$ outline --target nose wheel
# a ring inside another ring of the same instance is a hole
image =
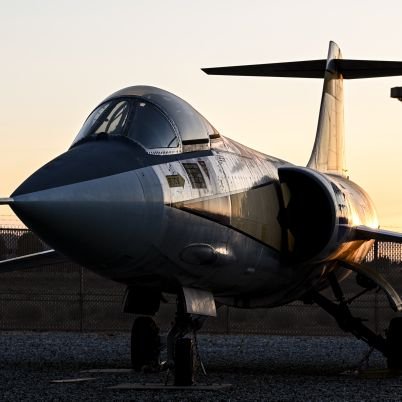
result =
[[[174,385],[179,386],[191,386],[194,382],[194,376],[196,361],[198,362],[205,375],[206,373],[200,357],[197,344],[196,332],[201,328],[207,317],[205,316],[195,315],[187,313],[185,309],[185,304],[182,298],[178,296],[177,305],[177,310],[174,323],[167,336],[167,342],[168,372],[174,372]],[[193,337],[187,337],[189,333]]]
[[[139,317],[135,319],[132,329],[131,336],[131,356],[132,366],[134,370],[139,371],[143,369],[155,370],[159,370],[160,360],[160,353],[161,345],[159,333],[159,328],[151,317]]]
[[[177,386],[185,386],[192,385],[194,381],[194,347],[193,342],[191,338],[180,338],[176,340],[175,346],[174,367],[174,384]]]

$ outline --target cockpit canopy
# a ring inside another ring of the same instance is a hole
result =
[[[173,94],[158,88],[147,86],[135,86],[123,89],[106,98],[88,117],[73,143],[73,146],[84,139],[100,135],[107,136],[121,136],[126,137],[140,144],[148,153],[157,154],[166,154],[209,149],[210,139],[219,137],[219,134],[210,123],[189,104]]]

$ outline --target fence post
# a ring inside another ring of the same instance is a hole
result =
[[[226,306],[226,333],[229,334],[230,334],[230,308],[232,307]]]
[[[374,295],[374,330],[377,334],[378,333],[380,324],[379,321],[379,303],[378,292],[376,291]],[[374,260],[376,264],[376,271],[378,272],[379,252],[379,244],[377,240],[375,240],[374,245]]]
[[[374,260],[377,260],[378,262],[379,255],[379,251],[378,242],[376,239],[374,243],[374,248],[373,252],[374,256]]]
[[[79,299],[80,309],[80,330],[81,334],[83,332],[84,306],[83,307],[84,302],[83,297],[84,299],[83,291],[84,293],[84,275],[83,268],[84,267],[80,266],[80,295]]]

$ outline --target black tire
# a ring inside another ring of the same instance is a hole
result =
[[[155,367],[159,366],[160,358],[160,345],[159,328],[151,317],[138,317],[134,322],[131,335],[131,356],[132,366],[134,370],[139,371],[145,366]]]
[[[387,363],[388,369],[395,370],[402,370],[402,317],[396,317],[398,318],[393,318],[390,322],[386,340],[387,344]]]
[[[189,386],[193,384],[194,380],[194,357],[193,344],[192,339],[188,338],[181,338],[176,341],[175,350],[175,379],[174,384],[178,386]]]

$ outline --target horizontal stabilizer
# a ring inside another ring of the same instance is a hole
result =
[[[210,75],[224,75],[247,76],[260,76],[283,77],[317,78],[323,78],[326,65],[326,59],[316,60],[292,62],[276,63],[236,66],[209,68],[204,68],[201,70]]]
[[[236,66],[209,68],[202,69],[206,74],[213,75],[255,76],[278,77],[311,78],[323,78],[326,70],[339,74],[345,79],[372,78],[402,75],[402,62],[396,61],[355,60],[351,59],[332,59],[328,65],[326,59],[320,59],[318,60],[313,60],[292,62],[263,64]]]
[[[365,226],[357,226],[352,228],[353,238],[355,240],[376,240],[384,242],[389,242],[402,243],[402,233],[395,232],[381,229],[375,229]]]
[[[69,260],[54,250],[47,250],[41,252],[35,253],[0,261],[0,273],[7,272],[23,270],[42,267],[55,264],[68,262]]]
[[[364,60],[343,59],[339,60],[332,60],[337,66],[337,71],[346,79],[373,78],[393,76],[397,76],[402,75],[402,62],[398,61],[382,61]]]

